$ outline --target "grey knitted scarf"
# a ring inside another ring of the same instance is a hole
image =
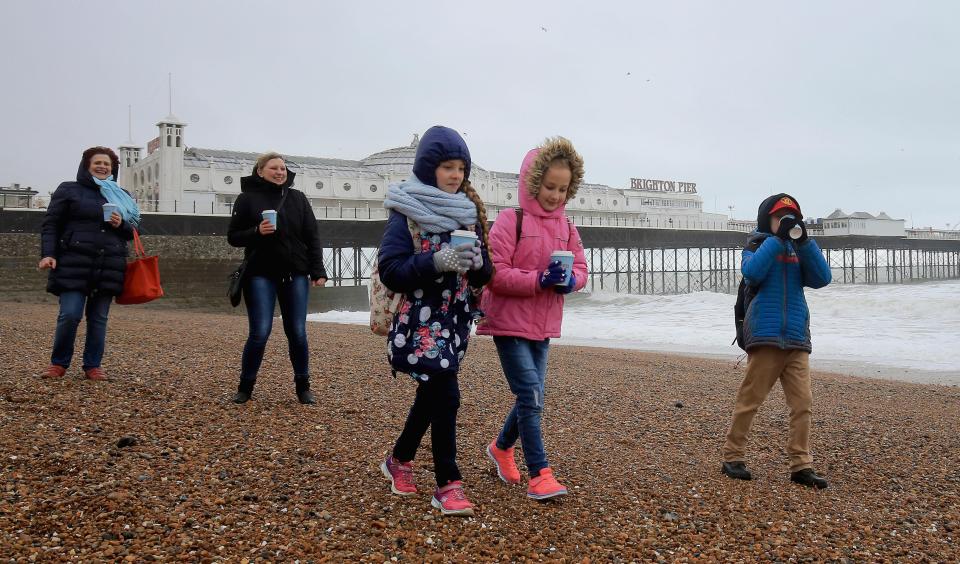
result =
[[[424,184],[415,175],[411,178],[388,187],[384,203],[386,209],[398,211],[418,224],[422,231],[429,233],[442,233],[475,225],[478,221],[476,205],[462,192],[451,194],[435,187]]]

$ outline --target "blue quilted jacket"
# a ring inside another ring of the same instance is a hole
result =
[[[755,232],[750,235],[749,242],[742,256],[741,271],[747,283],[757,289],[755,296],[747,308],[744,323],[744,348],[749,351],[752,347],[765,346],[774,346],[781,349],[812,350],[809,322],[810,316],[804,293],[803,287],[822,288],[831,282],[831,272],[818,245],[812,238],[800,245],[782,240],[768,233]]]

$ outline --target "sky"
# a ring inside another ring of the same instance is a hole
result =
[[[758,203],[771,193],[786,192],[797,198],[807,217],[824,217],[834,210],[884,212],[911,225],[942,228],[960,223],[960,39],[960,3],[869,1],[826,2],[600,1],[448,2],[190,1],[1,1],[6,29],[0,37],[0,106],[3,110],[0,186],[18,182],[45,194],[73,176],[83,148],[95,145],[117,146],[128,140],[128,105],[132,112],[132,140],[143,148],[157,133],[155,124],[169,113],[168,73],[172,73],[172,110],[188,124],[183,137],[187,146],[352,159],[404,144],[436,123],[461,131],[479,167],[515,173],[526,151],[554,134],[570,138],[586,161],[586,181],[627,189],[630,177],[695,182],[706,210],[755,220]]]

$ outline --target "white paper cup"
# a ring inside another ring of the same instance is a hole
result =
[[[463,243],[467,243],[474,245],[478,238],[475,232],[466,230],[456,230],[451,233],[450,245],[455,248]]]
[[[119,206],[110,202],[103,204],[103,219],[105,222],[109,222],[113,212],[118,212]]]
[[[566,278],[562,281],[557,283],[557,285],[564,285],[568,283],[572,274],[572,268],[574,261],[574,252],[563,250],[556,250],[551,255],[551,262],[556,261],[560,261],[564,268],[566,273]]]
[[[278,227],[277,226],[277,210],[262,210],[262,218],[269,221],[274,228]]]

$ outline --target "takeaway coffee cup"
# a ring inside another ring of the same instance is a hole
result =
[[[262,210],[262,218],[270,222],[275,229],[277,226],[277,210]]]
[[[455,248],[464,243],[469,243],[474,246],[478,238],[475,232],[466,230],[456,230],[451,233],[450,245]]]
[[[117,212],[119,210],[119,206],[110,202],[103,204],[103,219],[105,222],[109,222],[113,212]]]
[[[794,240],[799,239],[802,235],[802,229],[799,224],[793,226],[788,232],[789,236]],[[788,215],[784,215],[782,219],[789,218],[796,221],[796,216],[789,214]]]
[[[564,268],[566,273],[566,278],[562,281],[557,283],[557,285],[564,285],[568,283],[572,274],[572,268],[574,261],[574,252],[563,250],[556,250],[551,255],[551,262],[556,261],[560,261]]]

